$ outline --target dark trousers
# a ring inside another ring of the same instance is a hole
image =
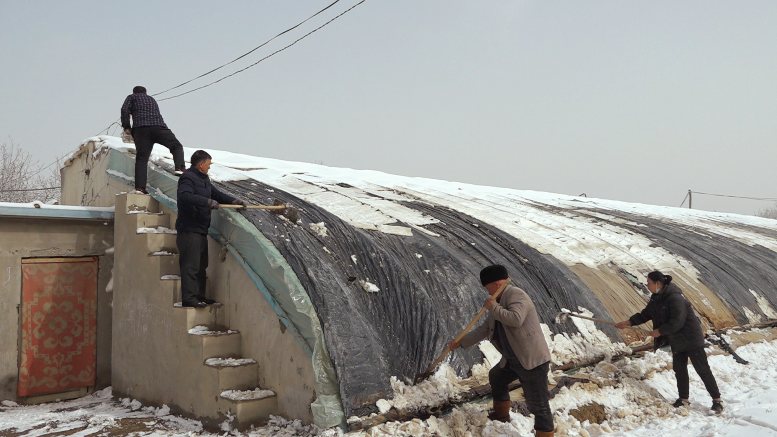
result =
[[[554,430],[552,414],[549,404],[549,396],[547,375],[551,363],[547,362],[530,370],[525,369],[518,360],[509,360],[503,369],[498,364],[489,371],[489,382],[492,388],[493,401],[510,401],[508,385],[516,379],[520,381],[529,411],[535,415],[535,422],[534,429],[538,431],[550,432]]]
[[[206,269],[208,265],[208,243],[206,235],[193,232],[180,232],[179,230],[176,241],[179,253],[179,262],[180,268],[182,301],[184,305],[188,304],[190,305],[198,302],[205,297],[206,285]]]
[[[159,126],[144,126],[131,129],[134,140],[136,149],[135,178],[135,187],[140,188],[146,188],[147,178],[147,166],[149,158],[155,143],[161,144],[169,149],[173,155],[175,168],[178,169],[185,167],[183,147],[170,129]]]
[[[720,398],[720,393],[714,376],[709,366],[706,353],[703,347],[673,354],[673,367],[676,377],[679,396],[682,399],[689,399],[689,376],[687,367],[689,357],[694,368],[704,384],[708,392],[713,399]]]

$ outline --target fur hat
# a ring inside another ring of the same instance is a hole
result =
[[[501,265],[491,265],[486,267],[481,270],[480,275],[481,284],[484,286],[490,283],[505,279],[507,279],[509,276],[505,267]]]

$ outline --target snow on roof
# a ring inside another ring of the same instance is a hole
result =
[[[39,218],[60,218],[83,219],[110,220],[114,219],[114,207],[93,207],[62,205],[51,205],[36,201],[29,203],[16,203],[0,202],[0,216],[34,217]]]
[[[358,228],[396,233],[395,224],[432,235],[424,226],[440,221],[411,206],[418,202],[446,207],[479,219],[519,239],[542,253],[549,254],[568,265],[583,264],[592,268],[613,263],[636,275],[644,274],[646,264],[658,269],[679,269],[696,278],[698,272],[687,260],[670,253],[645,236],[633,231],[633,227],[646,226],[605,213],[626,213],[698,228],[711,233],[731,238],[751,246],[758,244],[777,252],[777,239],[768,237],[748,227],[777,229],[777,220],[743,215],[659,206],[507,188],[493,187],[416,177],[397,176],[378,171],[331,167],[303,162],[292,162],[209,149],[205,149],[214,159],[209,175],[213,181],[222,182],[252,179],[280,189],[323,208]],[[125,151],[133,147],[116,137],[98,136],[83,141],[98,141],[100,146]],[[172,163],[172,155],[164,148],[156,147],[150,160]],[[185,156],[190,156],[196,149],[185,148]]]
[[[339,376],[340,396],[348,413],[390,389],[389,376],[410,377],[431,362],[442,344],[460,331],[462,322],[481,308],[476,271],[488,262],[506,264],[515,279],[533,295],[541,320],[550,325],[561,308],[586,309],[598,317],[607,318],[608,308],[631,309],[642,304],[642,297],[632,284],[656,268],[673,275],[695,290],[697,310],[714,322],[726,327],[745,319],[746,311],[758,312],[757,298],[777,308],[773,285],[777,277],[773,261],[777,245],[777,221],[757,217],[656,206],[461,183],[257,157],[207,149],[213,160],[210,177],[219,188],[241,195],[252,202],[265,203],[277,197],[299,209],[300,222],[289,223],[250,210],[242,214],[288,262],[289,289],[298,283],[311,299],[328,337],[327,348]],[[126,152],[132,147],[113,137],[98,137],[96,154],[106,147]],[[159,146],[151,157],[165,172],[172,168],[172,156]],[[475,358],[472,351],[456,354],[457,371],[467,371]],[[580,273],[589,274],[581,265],[616,278],[600,283],[595,272],[587,284]],[[558,334],[581,329],[554,324],[547,328]],[[379,290],[371,294],[360,285],[369,282]],[[290,304],[283,308],[291,315],[297,309]],[[618,336],[617,331],[605,326],[609,336]],[[301,323],[307,335],[317,331]],[[277,280],[277,290],[288,284]],[[185,157],[195,150],[185,149]]]

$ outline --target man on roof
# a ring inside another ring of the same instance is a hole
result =
[[[502,360],[489,371],[489,382],[492,388],[494,413],[489,414],[489,419],[509,423],[511,404],[508,385],[516,379],[520,380],[529,411],[535,415],[534,429],[537,437],[553,437],[555,429],[549,403],[548,376],[551,355],[541,328],[536,308],[526,292],[519,287],[508,285],[496,300],[487,298],[483,306],[488,309],[487,321],[463,337],[460,342],[450,341],[449,346],[451,351],[461,347],[467,348],[485,339],[489,340],[502,355]],[[491,265],[481,270],[480,279],[483,286],[487,289],[489,296],[495,295],[509,277],[506,268],[501,265]]]
[[[179,251],[182,303],[183,307],[202,308],[217,302],[206,297],[206,269],[208,265],[208,243],[207,236],[211,221],[211,210],[219,209],[219,203],[245,205],[244,201],[235,198],[222,192],[212,185],[208,176],[212,160],[211,156],[203,150],[198,150],[191,155],[191,168],[183,173],[178,182],[177,196],[178,214],[176,222],[177,238],[176,242]]]
[[[174,134],[167,126],[162,117],[156,99],[146,94],[146,88],[142,86],[135,86],[131,95],[127,96],[121,108],[121,123],[125,133],[133,136],[136,149],[135,174],[135,186],[136,190],[146,194],[147,166],[149,158],[155,143],[161,144],[169,149],[173,155],[176,176],[180,176],[185,169],[185,164],[182,144],[178,140]],[[130,126],[130,118],[132,118],[132,126]]]

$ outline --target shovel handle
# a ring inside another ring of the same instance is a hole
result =
[[[473,319],[454,340],[457,344],[463,338],[487,310],[484,306]],[[450,347],[449,345],[427,370],[426,374],[430,374],[440,363],[450,351]],[[507,286],[512,281],[508,277],[501,287],[488,299],[495,301],[502,293]]]
[[[617,326],[617,323],[611,322],[604,320],[593,318],[570,312],[571,313],[565,313],[571,316],[589,320],[596,322],[610,325]],[[641,328],[630,326],[629,328],[644,334],[649,334],[652,332]]]
[[[284,209],[287,207],[284,205],[271,206],[261,205],[246,205],[224,204],[220,204],[218,208],[230,208],[237,209],[241,208],[254,209],[258,209],[277,210]]]

